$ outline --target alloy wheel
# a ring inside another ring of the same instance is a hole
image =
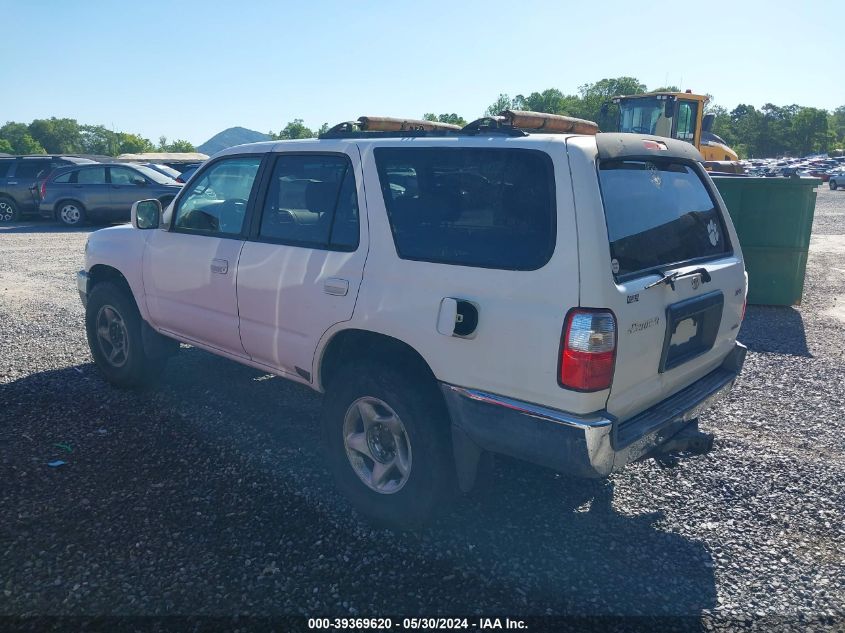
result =
[[[108,363],[114,367],[119,368],[126,364],[128,359],[129,339],[127,327],[120,313],[112,305],[103,305],[98,312],[96,322],[97,339],[101,352]]]
[[[362,397],[352,403],[345,414],[343,428],[344,446],[351,466],[363,483],[372,490],[381,494],[393,494],[402,489],[407,482],[411,472],[412,454],[408,435],[404,425],[394,410],[386,402],[374,397]]]

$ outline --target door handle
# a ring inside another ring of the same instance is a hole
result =
[[[340,296],[344,296],[348,294],[349,284],[348,280],[340,278],[329,278],[324,281],[324,292],[331,295]]]
[[[16,185],[19,183],[16,181],[8,181],[7,184],[10,185]]]
[[[222,274],[227,274],[228,270],[228,261],[223,259],[213,259],[210,268],[213,273]]]

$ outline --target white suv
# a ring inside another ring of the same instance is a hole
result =
[[[603,477],[637,459],[710,451],[713,437],[698,431],[697,414],[730,389],[742,366],[746,349],[735,341],[744,313],[747,280],[739,244],[728,215],[692,144],[631,134],[533,133],[506,116],[479,121],[461,130],[373,131],[373,120],[338,126],[317,140],[256,143],[226,149],[202,166],[163,213],[156,199],[135,204],[131,225],[100,230],[90,235],[79,283],[91,352],[108,381],[128,387],[155,378],[180,341],[325,392],[322,424],[327,454],[339,486],[364,515],[395,526],[419,523],[438,507],[449,489],[471,489],[481,457],[499,452],[579,476]]]

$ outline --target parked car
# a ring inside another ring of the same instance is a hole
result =
[[[39,213],[39,182],[56,168],[69,165],[94,164],[94,161],[74,157],[60,156],[36,155],[34,156],[22,156],[0,157],[0,223],[16,221],[23,216]]]
[[[159,172],[168,177],[178,182],[182,181],[177,180],[180,175],[180,171],[171,167],[167,165],[154,163],[138,163],[141,165]]]
[[[190,178],[197,170],[201,164],[197,164],[186,167],[175,179],[179,182],[185,184]]]
[[[841,168],[840,170],[834,171],[829,172],[828,184],[831,190],[836,190],[840,188],[845,189],[845,168]]]
[[[65,167],[55,170],[41,186],[40,215],[45,218],[54,219],[67,226],[77,226],[88,220],[105,221],[128,220],[132,204],[138,200],[152,197],[158,199],[165,207],[180,190],[181,184],[159,172],[137,164],[121,163],[107,163],[84,166]]]
[[[315,140],[243,145],[225,150],[203,165],[166,210],[156,198],[133,205],[132,224],[91,233],[78,282],[91,354],[106,379],[126,388],[154,381],[180,341],[324,392],[321,422],[328,462],[337,484],[362,514],[387,525],[416,525],[441,506],[451,487],[472,488],[483,455],[501,453],[583,477],[604,477],[637,459],[711,451],[713,437],[698,430],[697,415],[731,388],[743,364],[745,348],[735,341],[744,315],[747,282],[741,249],[729,215],[692,144],[631,134],[550,134],[498,122],[490,129],[423,133],[379,131],[371,117],[366,124],[377,132],[336,129]],[[535,115],[544,127],[551,115]]]

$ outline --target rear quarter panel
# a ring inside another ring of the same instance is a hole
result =
[[[553,161],[557,212],[556,245],[550,261],[537,271],[509,271],[406,260],[397,255],[375,164],[372,145],[361,144],[371,244],[357,305],[352,320],[342,326],[383,333],[408,343],[422,355],[439,381],[495,393],[576,413],[585,413],[602,408],[603,399],[562,389],[558,384],[559,347],[566,310],[578,304],[578,265],[575,216],[569,170],[563,139],[526,142],[524,139],[497,139],[397,140],[395,146],[447,146],[452,142],[457,147],[524,147],[547,152]],[[449,297],[470,300],[479,306],[479,323],[474,338],[447,337],[436,330],[441,299]],[[325,345],[331,336],[325,336],[321,344]]]

